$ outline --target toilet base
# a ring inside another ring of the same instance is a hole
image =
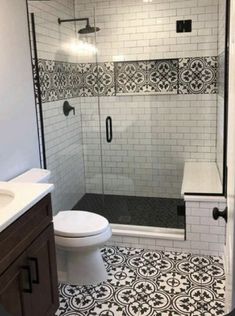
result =
[[[101,254],[100,249],[95,248],[91,248],[84,251],[57,251],[58,271],[58,275],[60,283],[66,283],[74,285],[96,285],[107,280],[107,272],[105,268],[104,262]]]

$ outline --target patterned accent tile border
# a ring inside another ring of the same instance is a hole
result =
[[[85,64],[79,63],[71,63],[40,59],[39,62],[40,83],[42,99],[43,102],[48,102],[83,96],[83,97],[94,96],[110,96],[115,95],[114,80],[114,63],[98,63],[100,64],[90,63]]]
[[[82,80],[83,84],[80,88],[79,96],[111,96],[115,95],[114,74],[114,63],[110,63],[106,62],[108,63],[88,64],[84,64],[84,67],[87,67],[86,71],[82,73]]]
[[[86,316],[90,315],[99,316],[134,316],[138,315],[147,316],[178,316],[182,315],[186,316],[201,315],[211,316],[224,314],[225,294],[225,277],[222,258],[218,257],[193,255],[184,253],[165,252],[152,250],[118,247],[109,246],[102,249],[102,253],[108,274],[108,280],[104,283],[93,286],[81,286],[62,284],[59,286],[60,298],[60,306],[55,316]]]
[[[39,62],[39,70],[42,102],[48,102],[77,97],[85,97],[102,96],[156,94],[213,94],[217,93],[217,57],[199,57],[195,58],[170,59],[162,60],[138,61],[94,63],[71,63],[40,59]]]
[[[197,57],[195,58],[183,58],[179,60],[179,94],[213,94],[217,93],[217,57]]]
[[[128,62],[119,62],[115,63],[116,91],[117,95],[130,94],[177,94],[178,90],[178,59],[167,60],[140,61]]]

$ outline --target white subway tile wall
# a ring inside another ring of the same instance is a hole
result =
[[[117,194],[168,197],[180,197],[184,161],[216,161],[216,96],[210,95],[189,95],[185,96],[144,96],[100,98],[103,151],[104,182],[105,194]],[[76,17],[83,17],[87,16],[93,21],[95,15],[95,23],[102,29],[97,34],[98,61],[159,59],[164,58],[208,56],[217,56],[218,12],[218,1],[192,1],[160,0],[149,3],[137,0],[113,1],[95,1],[75,0]],[[98,119],[97,100],[92,97],[82,101],[83,127],[85,150],[86,190],[91,193],[102,193],[101,172],[99,158]],[[180,19],[193,19],[193,33],[176,33],[176,22]],[[105,118],[110,115],[113,120],[113,141],[109,145],[105,140]],[[95,118],[97,123],[91,122]],[[97,113],[96,117],[91,113]]]
[[[226,1],[224,0],[219,0],[218,7],[218,45],[218,55],[219,55],[225,51],[225,43],[226,37],[225,39],[226,21]]]
[[[46,149],[46,155],[48,168],[52,173],[51,182],[55,184],[55,190],[52,194],[53,210],[55,213],[56,211],[69,209],[74,206],[79,199],[84,195],[85,191],[84,171],[83,154],[83,147],[80,108],[80,99],[70,99],[70,105],[75,107],[75,116],[71,111],[69,116],[65,117],[63,113],[63,101],[52,102],[43,104],[43,111],[45,131]]]
[[[178,198],[180,194],[184,165],[184,161],[215,161],[216,141],[216,95],[175,95],[173,96],[136,96],[102,97],[100,110],[101,116],[103,168],[104,176],[104,189],[106,194],[112,194],[146,196],[152,196]],[[97,99],[88,97],[82,99],[82,117],[86,183],[86,192],[91,193],[102,193],[100,154],[99,123],[97,104]],[[111,143],[106,142],[105,120],[108,115],[112,116],[113,126],[113,139]]]
[[[223,182],[223,166],[224,156],[223,158],[224,150],[224,97],[218,94],[217,97],[217,135],[216,140],[217,138],[216,145],[216,160],[220,176],[220,177]]]
[[[52,173],[51,182],[55,184],[55,190],[52,194],[52,202],[54,215],[58,211],[72,208],[85,192],[83,149],[82,131],[80,107],[80,99],[77,98],[69,100],[71,105],[75,107],[76,113],[74,116],[71,112],[68,117],[65,117],[62,111],[64,100],[53,102],[43,103],[43,119],[44,123],[46,152],[47,167]],[[75,36],[75,29],[73,23],[64,24],[63,27],[58,25],[58,18],[74,18],[74,0],[56,0],[47,2],[37,1],[29,1],[29,13],[34,12],[35,16],[38,54],[38,58],[55,60],[73,62],[77,62],[77,56],[71,53],[71,51],[65,49],[65,44],[71,42]]]
[[[74,0],[65,0],[43,1],[28,1],[29,9],[29,13],[33,12],[35,16],[37,39],[37,45],[39,56],[39,58],[54,60],[76,62],[78,57],[70,51],[68,49],[66,45],[70,43],[74,40],[75,34],[75,29],[73,23],[67,23],[62,25],[64,26],[58,24],[58,18],[67,19],[74,18]]]
[[[186,240],[184,241],[169,240],[165,239],[155,238],[131,237],[118,235],[113,235],[111,239],[107,244],[111,245],[140,248],[157,249],[157,250],[182,252],[204,255],[213,255],[224,256],[225,234],[225,223],[224,219],[220,218],[216,222],[212,217],[212,211],[214,207],[218,207],[221,212],[226,206],[226,202],[187,202],[186,204]]]
[[[125,60],[141,60],[183,57],[217,56],[218,10],[218,0],[156,0],[145,4],[142,0],[75,0],[76,17],[90,17],[92,21],[95,19],[96,25],[100,27],[101,31],[97,33],[97,40],[98,54],[99,61]],[[192,33],[176,33],[176,20],[192,19]]]
[[[225,32],[226,24],[225,26],[226,16],[226,2],[223,0],[219,0],[219,10],[218,33],[218,83],[217,106],[217,142],[216,149],[217,147],[216,158],[217,164],[221,179],[223,179],[223,163],[224,141],[224,83],[225,59],[224,61],[225,55]]]

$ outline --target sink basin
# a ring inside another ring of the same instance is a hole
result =
[[[13,192],[12,192],[5,190],[0,190],[0,208],[2,208],[6,206],[10,203],[11,203],[14,198],[14,196]]]

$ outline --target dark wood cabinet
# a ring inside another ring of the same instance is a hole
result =
[[[13,316],[53,316],[58,307],[58,295],[57,272],[55,251],[54,234],[52,220],[50,196],[48,196],[41,201],[27,212],[14,223],[0,234],[0,302],[6,312]],[[18,233],[18,242],[13,243]],[[1,255],[1,249],[4,250],[5,257]],[[22,235],[19,234],[24,229],[26,233]]]
[[[24,254],[18,258],[6,271],[0,278],[0,303],[8,314],[14,316],[21,316],[30,315],[31,302],[30,301],[30,293],[25,292],[23,286],[23,282],[25,278],[25,274],[28,272],[24,268],[24,264],[25,254]]]
[[[56,266],[55,258],[54,235],[53,227],[51,224],[35,241],[29,248],[27,252],[27,257],[31,268],[33,293],[32,298],[32,308],[31,315],[35,316],[48,315],[52,315],[57,308],[58,300],[58,295],[57,278],[56,269],[53,268]]]

